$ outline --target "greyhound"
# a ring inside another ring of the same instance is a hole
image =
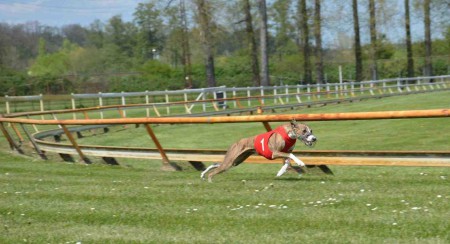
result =
[[[210,166],[201,173],[201,178],[205,181],[205,174],[213,169],[213,171],[208,174],[208,181],[212,183],[212,177],[227,170],[233,166],[237,166],[247,159],[252,154],[256,153],[270,160],[280,158],[284,158],[284,164],[277,174],[278,177],[284,174],[289,166],[291,158],[299,167],[305,167],[305,165],[302,161],[292,154],[297,139],[301,140],[307,146],[312,147],[315,143],[317,139],[312,133],[312,130],[306,125],[292,120],[291,122],[277,127],[275,130],[255,136],[244,138],[231,145],[226,154],[222,163],[217,163]]]

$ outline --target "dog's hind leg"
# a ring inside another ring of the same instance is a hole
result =
[[[290,159],[288,158],[284,160],[284,163],[282,167],[279,171],[276,176],[279,177],[283,175],[287,170],[288,166],[289,168],[290,163]]]
[[[224,161],[210,173],[208,175],[208,181],[212,183],[212,177],[217,174],[223,173],[224,172],[233,166],[237,166],[238,165],[244,161],[251,155],[254,153],[254,149],[249,149],[242,151],[237,155],[233,155],[236,157],[227,157],[230,155],[226,155]]]
[[[220,166],[220,164],[218,163],[214,163],[216,164],[213,164],[206,168],[201,174],[201,177],[204,181],[205,179],[205,174],[211,170],[216,168]]]

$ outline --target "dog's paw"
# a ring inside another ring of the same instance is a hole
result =
[[[279,171],[276,176],[279,177],[281,176],[286,172],[289,165],[289,163],[285,163]]]
[[[294,160],[294,161],[297,165],[301,167],[305,167],[306,165],[299,159],[292,154],[291,153],[289,157],[293,160]]]

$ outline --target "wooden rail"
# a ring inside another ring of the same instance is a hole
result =
[[[236,123],[259,122],[279,122],[288,121],[294,119],[298,121],[326,121],[349,120],[366,120],[389,119],[433,118],[446,117],[450,117],[450,109],[432,109],[430,110],[389,111],[373,112],[361,112],[339,113],[304,114],[291,114],[269,115],[239,116],[196,117],[169,117],[147,118],[131,118],[109,119],[91,119],[45,120],[18,118],[5,118],[0,117],[0,122],[21,123],[25,124],[66,125],[88,125],[111,124],[191,124],[214,123]]]

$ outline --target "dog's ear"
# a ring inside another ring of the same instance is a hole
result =
[[[293,118],[290,122],[291,126],[296,127],[298,124],[296,120],[294,119]]]

